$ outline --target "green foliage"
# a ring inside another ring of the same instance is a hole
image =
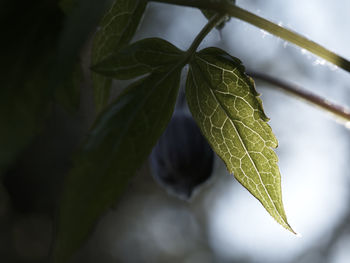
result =
[[[112,205],[123,192],[130,178],[135,174],[149,154],[152,148],[170,120],[175,104],[177,96],[181,71],[183,65],[181,56],[177,56],[177,60],[165,70],[161,72],[154,72],[129,86],[117,99],[102,112],[91,129],[87,138],[81,147],[74,161],[74,168],[68,176],[61,203],[59,222],[54,255],[57,263],[65,262],[87,237],[98,218]],[[168,49],[176,50],[172,45],[168,43]],[[148,59],[152,59],[154,54],[150,53]],[[163,40],[164,50],[167,43]],[[129,49],[131,57],[133,49]]]
[[[2,61],[0,99],[0,174],[7,169],[17,156],[33,139],[39,132],[46,118],[50,116],[52,103],[59,102],[67,111],[76,112],[79,106],[79,88],[82,72],[79,56],[89,37],[93,36],[91,55],[91,69],[95,103],[98,115],[86,138],[73,158],[73,168],[67,176],[59,210],[58,223],[53,255],[55,263],[65,263],[87,238],[101,215],[118,200],[127,187],[129,181],[146,160],[150,152],[167,125],[172,115],[177,96],[182,68],[189,63],[186,87],[186,95],[190,110],[199,127],[215,152],[225,163],[229,172],[258,200],[278,223],[294,233],[287,220],[282,201],[281,180],[277,157],[273,149],[277,147],[277,141],[269,125],[253,81],[246,73],[241,61],[222,50],[212,47],[196,52],[198,46],[207,33],[215,27],[221,28],[229,17],[235,17],[259,27],[299,46],[350,72],[350,62],[306,38],[238,7],[233,0],[154,0],[160,2],[192,6],[200,9],[210,21],[194,40],[190,48],[184,52],[165,40],[157,38],[148,38],[130,44],[144,13],[147,4],[146,0],[74,0],[21,2],[21,9],[13,1],[7,0],[0,3],[1,22],[5,26],[2,33],[3,39],[0,43],[0,54]],[[128,80],[135,78],[140,78],[125,89],[117,99],[108,104],[112,79]]]
[[[86,140],[82,145],[74,160],[74,167],[67,178],[60,208],[58,229],[54,254],[57,263],[64,263],[87,237],[96,221],[117,199],[123,192],[129,180],[145,160],[170,119],[174,107],[179,86],[181,70],[185,64],[190,63],[186,92],[190,109],[194,117],[211,146],[225,162],[229,171],[258,199],[272,216],[282,225],[290,230],[283,207],[280,186],[280,176],[277,164],[277,158],[271,147],[277,147],[277,142],[268,124],[252,80],[244,74],[244,69],[239,60],[216,48],[210,48],[194,53],[200,41],[224,16],[215,16],[201,32],[187,52],[183,52],[165,40],[155,38],[145,39],[122,48],[121,39],[131,39],[130,35],[120,36],[119,24],[114,35],[110,25],[121,15],[121,8],[125,9],[123,0],[115,3],[102,21],[106,28],[96,35],[93,48],[96,64],[91,69],[103,75],[95,75],[94,80],[101,84],[100,80],[110,81],[110,78],[129,79],[148,74],[147,76],[130,85],[120,96],[99,115]],[[134,12],[128,11],[124,23],[133,19],[127,15]],[[140,6],[135,1],[133,10]],[[119,35],[116,39],[109,36]],[[136,17],[137,23],[141,14]]]
[[[92,67],[94,71],[109,77],[117,79],[130,79],[147,73],[167,71],[168,67],[179,61],[184,52],[163,39],[155,38],[150,38],[141,40],[117,51],[118,52],[112,54],[98,64]]]
[[[56,53],[54,66],[50,75],[50,83],[51,89],[55,91],[61,88],[67,90],[67,85],[71,80],[75,78],[74,74],[75,74],[80,53],[83,46],[86,42],[89,36],[93,31],[96,25],[103,15],[103,14],[111,0],[101,0],[97,1],[93,0],[72,0],[65,3],[72,3],[74,6],[64,20],[64,26],[61,30]]]
[[[141,0],[117,0],[108,11],[103,18],[99,26],[94,39],[92,53],[92,65],[96,64],[130,42],[135,32],[146,6],[146,2]],[[93,74],[92,78],[93,80],[93,84],[95,101],[95,105],[98,112],[102,110],[108,102],[111,85],[112,83],[110,78],[101,75]]]
[[[267,123],[268,119],[264,113],[261,101],[256,91],[253,80],[245,74],[244,69],[240,61],[221,50],[216,48],[207,48],[197,53],[191,62],[187,80],[186,92],[188,104],[194,118],[214,150],[224,161],[229,172],[234,174],[235,178],[253,195],[257,198],[276,221],[286,228],[293,232],[287,221],[282,202],[279,170],[277,164],[278,159],[271,147],[277,147],[277,141],[270,127]]]

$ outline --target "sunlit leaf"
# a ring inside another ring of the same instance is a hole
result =
[[[94,38],[92,53],[92,66],[103,60],[114,52],[115,52],[120,48],[129,43],[135,32],[144,12],[146,5],[146,1],[140,0],[115,0],[112,6],[105,15],[102,20]],[[92,74],[96,109],[99,111],[105,106],[108,101],[111,84],[111,79],[97,74]]]
[[[126,187],[130,178],[135,174],[149,154],[152,148],[167,125],[173,112],[178,90],[181,70],[181,66],[177,65],[170,70],[162,73],[155,73],[134,83],[129,87],[112,103],[103,111],[97,119],[74,161],[74,167],[68,176],[65,185],[58,221],[58,229],[54,255],[56,263],[65,263],[75,251],[88,236],[97,220],[109,207],[115,203]]]
[[[216,48],[209,48],[201,51],[194,57],[190,65],[186,90],[189,107],[201,130],[215,151],[224,161],[229,172],[234,174],[235,178],[254,196],[260,201],[265,208],[276,221],[287,229],[293,232],[287,221],[282,201],[280,172],[277,165],[278,159],[272,148],[277,147],[277,141],[270,127],[267,123],[268,119],[263,110],[262,104],[252,79],[245,74],[244,69],[240,61],[221,50]]]
[[[118,79],[130,79],[151,72],[156,72],[167,71],[169,66],[170,66],[180,59],[184,52],[165,40],[157,38],[150,38],[148,39],[143,39],[117,51],[93,67],[94,71],[106,76]]]

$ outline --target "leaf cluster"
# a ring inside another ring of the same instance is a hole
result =
[[[150,38],[128,44],[140,20],[145,7],[144,1],[136,0],[120,0],[115,2],[103,18],[94,39],[92,54],[92,65],[95,100],[99,114],[87,137],[74,160],[74,167],[67,178],[61,204],[58,229],[54,255],[57,262],[64,262],[87,237],[96,221],[117,199],[123,192],[130,179],[144,162],[169,122],[173,112],[179,88],[180,76],[185,65],[189,65],[186,86],[186,96],[190,110],[201,131],[213,149],[226,164],[229,172],[234,174],[240,183],[258,199],[277,222],[293,232],[287,221],[282,202],[279,170],[277,164],[277,157],[272,149],[278,145],[269,125],[252,79],[245,72],[240,60],[217,48],[209,48],[196,52],[199,43],[211,29],[223,21],[226,16],[217,14],[211,15],[208,24],[199,34],[188,51],[182,51],[164,39]],[[112,79],[126,80],[137,79],[124,90],[117,99],[107,105]],[[83,217],[85,223],[78,223]]]
[[[88,38],[93,35],[91,54],[91,75],[93,86],[93,94],[97,118],[73,158],[73,167],[66,178],[58,215],[55,242],[53,249],[53,258],[55,263],[66,263],[88,237],[97,221],[118,199],[126,189],[129,181],[145,161],[171,119],[178,94],[181,74],[186,73],[186,98],[190,111],[200,130],[214,151],[225,163],[228,171],[256,198],[279,224],[294,233],[287,220],[282,201],[281,178],[274,149],[278,143],[270,127],[252,78],[246,74],[244,67],[239,59],[218,48],[212,47],[197,51],[198,46],[206,35],[214,28],[222,28],[230,17],[235,17],[252,24],[295,44],[350,72],[350,62],[308,39],[238,7],[233,0],[153,0],[159,2],[196,7],[208,18],[208,22],[187,50],[183,51],[167,41],[159,38],[147,38],[130,44],[148,4],[147,0],[74,0],[23,2],[20,9],[10,0],[0,3],[1,21],[3,25],[12,24],[11,28],[5,26],[0,50],[2,58],[0,100],[0,140],[0,174],[7,169],[16,156],[26,147],[40,130],[46,118],[50,117],[52,105],[58,103],[70,112],[76,113],[79,107],[79,89],[82,73],[79,55]],[[113,79],[132,81],[113,102],[110,95]],[[293,93],[315,102],[317,98],[298,91]],[[337,111],[328,107],[328,111]]]

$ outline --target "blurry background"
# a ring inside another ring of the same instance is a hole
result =
[[[199,189],[190,201],[183,201],[170,195],[153,181],[147,163],[132,181],[123,198],[99,222],[92,237],[76,255],[73,262],[136,262],[184,262],[188,263],[231,262],[326,262],[344,263],[350,262],[350,198],[349,193],[350,131],[323,112],[257,81],[257,89],[261,93],[266,113],[271,119],[270,124],[280,144],[277,150],[282,178],[283,199],[289,222],[302,237],[294,236],[278,225],[255,199],[228,174],[222,162],[216,158],[213,176],[209,182]],[[71,116],[59,107],[53,109],[55,113],[31,145],[26,148],[4,176],[4,187],[0,199],[0,262],[46,262],[52,236],[54,211],[63,176],[69,168],[71,155],[91,122],[91,85],[86,65],[81,108],[78,114]],[[350,105],[350,75],[305,51],[241,21],[232,18],[221,31],[213,30],[199,47],[217,46],[242,60],[247,69],[264,72],[298,84],[331,100]],[[346,0],[294,0],[276,1],[237,0],[238,5],[306,36],[345,57],[350,59],[350,36],[347,32],[350,25],[350,2]],[[182,49],[187,49],[194,37],[207,22],[199,10],[162,4],[150,3],[135,40],[147,37],[160,37],[166,39]],[[88,66],[89,43],[82,53],[83,62]],[[120,83],[116,83],[115,93],[120,89]]]

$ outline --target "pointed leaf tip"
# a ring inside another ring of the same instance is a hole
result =
[[[233,173],[235,177],[253,196],[257,198],[273,218],[283,227],[296,234],[288,223],[282,202],[281,183],[280,171],[277,165],[278,159],[273,150],[278,144],[271,128],[267,123],[268,119],[263,111],[262,102],[255,88],[254,81],[245,74],[245,70],[239,59],[233,57],[218,48],[209,48],[199,51],[191,62],[187,80],[186,93],[188,104],[194,118],[200,127],[202,132],[218,155],[225,163],[229,172]]]

